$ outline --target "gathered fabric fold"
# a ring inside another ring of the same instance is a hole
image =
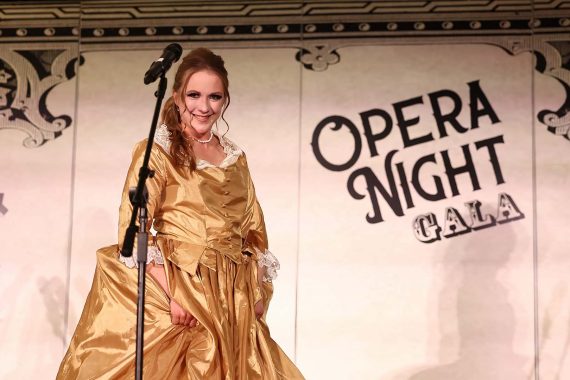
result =
[[[269,304],[273,289],[271,283],[264,283],[260,289],[257,283],[257,263],[245,255],[240,265],[225,256],[196,245],[158,238],[157,246],[163,250],[165,271],[172,298],[197,319],[199,324],[193,328],[171,324],[168,295],[152,277],[147,274],[145,311],[144,366],[145,378],[167,380],[229,379],[268,380],[303,379],[302,375],[271,337],[263,316],[259,319],[255,319],[254,306],[259,298]],[[137,277],[137,269],[129,268],[117,259],[117,244],[98,250],[94,281],[83,312],[68,351],[61,364],[57,380],[132,379],[134,371]],[[183,260],[184,254],[195,255],[197,260]]]

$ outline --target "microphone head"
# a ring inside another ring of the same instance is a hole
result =
[[[161,57],[152,63],[150,68],[145,74],[144,83],[147,84],[154,82],[157,78],[166,73],[170,68],[173,62],[176,62],[181,57],[182,51],[182,47],[176,43],[172,43],[165,47],[161,56]]]
[[[181,46],[177,43],[171,43],[173,44],[169,44],[164,50],[164,53],[169,53],[173,55],[172,63],[173,62],[177,62],[181,56],[183,50]]]

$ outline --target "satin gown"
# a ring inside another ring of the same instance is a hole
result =
[[[218,135],[227,159],[218,167],[199,161],[198,169],[192,172],[186,167],[175,166],[170,156],[167,132],[163,126],[158,130],[149,165],[156,175],[146,183],[149,191],[148,211],[157,232],[155,243],[161,254],[170,292],[174,300],[198,320],[198,325],[194,328],[171,324],[168,296],[155,280],[147,273],[145,315],[144,360],[143,374],[145,379],[303,379],[302,374],[271,337],[264,318],[255,319],[254,304],[263,298],[267,309],[272,293],[272,283],[264,282],[260,288],[257,281],[257,262],[267,247],[267,237],[262,212],[257,201],[244,154],[234,143]],[[57,379],[133,379],[135,367],[137,268],[125,264],[119,257],[120,244],[97,250],[97,263],[92,287],[68,350],[60,366]],[[136,184],[144,153],[145,140],[135,146],[122,197],[119,222],[119,236],[121,240],[129,221],[131,206],[128,197],[128,189]]]

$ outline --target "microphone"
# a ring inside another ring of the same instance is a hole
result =
[[[145,74],[144,79],[144,84],[147,85],[153,82],[168,71],[172,64],[174,62],[178,61],[182,53],[182,48],[178,43],[174,43],[167,46],[163,51],[161,57],[152,63],[149,69]]]

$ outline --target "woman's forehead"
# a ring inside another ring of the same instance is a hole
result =
[[[200,70],[192,74],[188,79],[186,88],[194,86],[202,86],[215,87],[219,87],[223,89],[223,82],[218,74],[210,70],[204,69],[205,70]]]

